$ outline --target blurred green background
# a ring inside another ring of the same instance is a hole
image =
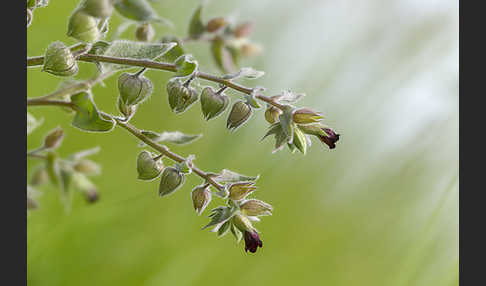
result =
[[[231,235],[218,239],[214,233],[199,230],[208,222],[206,216],[195,216],[189,193],[200,179],[191,175],[183,188],[165,199],[157,196],[158,181],[144,182],[136,179],[135,158],[139,151],[136,139],[120,128],[106,134],[84,133],[70,126],[71,115],[51,107],[28,108],[34,117],[44,117],[44,124],[29,136],[28,150],[39,146],[47,132],[59,125],[65,129],[66,136],[59,152],[63,157],[82,149],[100,145],[102,151],[91,158],[102,164],[103,174],[93,179],[100,189],[100,202],[89,206],[76,192],[71,212],[66,215],[57,190],[49,186],[41,188],[40,209],[28,213],[27,225],[28,285],[375,285],[458,285],[458,1],[385,1],[381,0],[359,1],[280,1],[276,0],[208,1],[203,14],[205,21],[215,16],[229,15],[238,21],[253,20],[256,27],[251,39],[265,47],[261,55],[244,61],[243,65],[266,71],[264,78],[246,84],[266,86],[266,95],[275,95],[285,88],[308,94],[300,103],[325,112],[325,122],[342,135],[335,150],[330,150],[315,139],[307,155],[291,154],[286,150],[271,155],[273,140],[259,142],[267,127],[262,110],[257,111],[249,122],[232,135],[225,128],[227,114],[205,123],[198,104],[178,117],[168,107],[165,85],[171,74],[159,71],[149,71],[145,74],[153,80],[155,88],[152,98],[140,107],[132,122],[141,129],[180,131],[192,134],[204,133],[204,137],[190,145],[169,147],[182,155],[196,154],[196,163],[201,169],[216,172],[225,168],[249,175],[261,174],[255,197],[271,203],[275,207],[274,215],[257,224],[265,246],[255,254],[245,254],[243,242],[237,245]],[[66,36],[67,18],[78,2],[51,0],[49,6],[35,11],[33,24],[27,30],[27,56],[41,55],[51,41],[60,40],[69,45],[76,43]],[[199,1],[164,0],[152,4],[159,14],[175,22],[174,30],[156,25],[157,37],[169,34],[186,36],[188,18]],[[61,80],[33,67],[27,71],[29,97],[41,96],[54,90]],[[116,76],[93,89],[98,108],[116,114]],[[206,44],[190,44],[187,49],[199,60],[202,70],[218,73]],[[96,69],[92,64],[82,63],[77,78],[89,78]],[[110,24],[112,32],[123,20],[115,12]],[[28,175],[39,161],[28,160]],[[223,202],[215,197],[208,208],[214,207]],[[133,26],[122,37],[133,39]]]

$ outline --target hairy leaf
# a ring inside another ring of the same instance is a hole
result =
[[[149,43],[137,42],[125,40],[116,40],[111,43],[109,47],[106,48],[103,54],[105,56],[124,58],[137,59],[144,59],[153,60],[159,58],[174,47],[177,43]],[[101,63],[100,65],[103,72],[118,70],[123,69],[131,68],[132,66],[128,65],[124,65],[108,63]]]
[[[183,77],[192,75],[196,71],[198,66],[198,62],[196,60],[195,61],[191,55],[183,55],[181,56],[175,60],[174,64],[176,65],[176,72],[175,77]]]
[[[287,90],[285,90],[279,95],[274,97],[278,103],[283,104],[291,104],[296,102],[306,95],[304,94],[297,94]]]
[[[145,131],[145,130],[140,132],[147,137],[156,142],[168,142],[176,144],[187,144],[192,142],[195,140],[199,139],[202,135],[203,134],[190,135],[192,134],[186,134],[179,131],[167,132],[163,132],[160,134],[157,133],[152,131]],[[145,146],[145,143],[140,143],[139,146],[141,147]]]
[[[113,129],[115,125],[114,121],[105,119],[101,116],[94,102],[90,93],[86,92],[81,92],[71,96],[71,101],[75,104],[76,108],[76,113],[71,124],[76,127],[86,131],[101,132],[105,132],[109,131]]]
[[[252,177],[236,173],[227,169],[223,169],[220,174],[214,177],[214,180],[220,183],[232,182],[251,181],[256,181],[259,177],[259,175]]]
[[[200,37],[204,32],[205,30],[205,26],[202,21],[201,19],[202,5],[201,5],[196,8],[196,9],[192,15],[190,20],[188,33],[190,37],[196,39]]]

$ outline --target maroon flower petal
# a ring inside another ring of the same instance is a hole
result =
[[[262,241],[261,241],[257,232],[255,231],[250,232],[246,231],[245,231],[244,235],[245,241],[245,250],[247,253],[248,249],[251,253],[255,253],[258,247],[262,247],[263,245]]]

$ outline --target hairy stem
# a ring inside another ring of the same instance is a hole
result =
[[[180,163],[185,161],[187,159],[171,151],[165,146],[157,143],[141,133],[137,128],[121,119],[101,111],[101,115],[111,118],[117,122],[116,126],[119,126],[125,129],[130,133],[146,144],[159,152],[170,159],[176,162]],[[27,100],[27,106],[63,106],[71,108],[75,110],[76,109],[75,105],[70,102],[59,101],[49,100],[43,100],[39,101]],[[224,190],[224,186],[215,181],[209,174],[199,169],[194,164],[191,168],[193,172],[220,191]],[[28,156],[40,158],[38,154],[32,153],[28,153]]]
[[[80,56],[76,60],[88,62],[102,62],[127,65],[168,71],[173,72],[177,71],[175,64],[166,63],[149,60],[113,57],[98,55],[85,54]],[[195,75],[196,77],[221,84],[240,92],[250,95],[253,93],[254,89],[243,86],[235,83],[230,80],[203,72],[197,71]],[[282,110],[284,107],[271,98],[260,94],[255,95],[254,97],[271,105]],[[27,58],[27,66],[38,66],[43,64],[43,56],[39,57],[33,57]]]

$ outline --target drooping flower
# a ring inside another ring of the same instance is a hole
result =
[[[263,245],[256,230],[252,230],[254,231],[246,231],[244,232],[245,246],[245,250],[247,253],[248,249],[251,253],[255,253],[258,247],[260,247],[260,249]]]
[[[319,138],[321,141],[322,142],[328,145],[330,149],[336,148],[335,147],[335,143],[339,140],[339,136],[341,135],[335,133],[332,129],[328,128],[323,128],[323,129],[327,135],[320,135]]]

